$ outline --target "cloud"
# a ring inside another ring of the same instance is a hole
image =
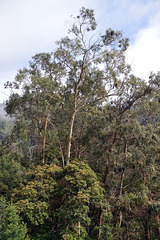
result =
[[[160,7],[159,7],[156,15],[151,17],[149,23],[148,27],[142,28],[144,29],[139,30],[135,37],[134,41],[129,48],[126,55],[126,59],[129,64],[131,64],[134,74],[142,78],[147,80],[149,75],[151,71],[155,72],[160,71]]]
[[[100,19],[101,26],[102,24],[105,28],[107,22],[108,26],[118,30],[122,30],[126,36],[130,38],[134,37],[134,35],[139,29],[144,27],[148,25],[148,22],[151,16],[153,16],[160,4],[159,0],[128,0],[114,0],[110,1],[106,1],[105,0],[106,4],[101,5],[101,15],[104,17]]]
[[[8,61],[9,57],[11,62],[16,56],[20,58],[32,54],[34,48],[35,52],[43,50],[47,50],[51,48],[55,42],[56,38],[62,37],[66,30],[64,25],[64,21],[69,18],[69,16],[80,8],[85,2],[84,0],[78,1],[78,4],[71,0],[65,1],[59,0],[57,5],[54,0],[16,0],[12,1],[6,0],[6,3],[2,2],[0,8],[0,21],[1,41],[0,50],[1,54],[0,61]]]

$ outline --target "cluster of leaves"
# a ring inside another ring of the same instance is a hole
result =
[[[91,231],[91,235],[94,234],[89,227],[94,226],[95,222],[94,216],[89,216],[90,208],[98,211],[103,202],[104,194],[103,190],[93,170],[87,164],[74,159],[64,170],[54,164],[40,166],[39,165],[27,173],[27,183],[20,189],[15,189],[13,195],[13,199],[21,217],[27,222],[29,231],[33,238],[37,239],[38,236],[44,239],[55,239],[91,239],[87,227]],[[108,213],[108,219],[106,219],[106,223],[110,221],[109,210],[105,209]],[[77,229],[80,224],[80,230]],[[98,233],[95,228],[95,234]]]
[[[2,196],[0,199],[0,239],[3,240],[15,239],[16,240],[29,240],[29,238],[26,234],[27,232],[27,228],[25,223],[20,220],[16,207],[11,204],[7,204],[4,198]]]

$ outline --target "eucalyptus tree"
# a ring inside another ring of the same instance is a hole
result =
[[[52,126],[56,124],[56,130],[63,117],[66,124],[68,120],[68,137],[66,147],[60,144],[61,148],[65,151],[66,165],[68,165],[71,155],[71,147],[75,118],[79,114],[84,114],[84,112],[89,111],[89,106],[103,106],[110,101],[111,96],[115,96],[114,105],[119,113],[119,121],[121,121],[123,115],[140,99],[146,96],[149,92],[153,84],[157,81],[153,74],[148,85],[143,81],[130,75],[130,68],[125,62],[125,52],[128,46],[128,39],[123,37],[121,31],[115,31],[109,28],[102,34],[96,32],[97,25],[93,10],[81,8],[78,17],[74,17],[72,23],[69,24],[68,35],[57,42],[57,47],[53,52],[36,54],[29,63],[29,67],[19,71],[13,83],[8,82],[6,86],[16,89],[22,89],[22,94],[12,94],[7,104],[6,109],[8,113],[13,113],[22,117],[33,123],[32,131],[36,129],[41,136],[42,162],[44,162],[45,157],[46,139],[46,135],[48,123],[52,121]]]
[[[128,46],[128,39],[124,38],[121,32],[110,29],[107,29],[104,34],[96,34],[96,28],[97,26],[93,10],[82,8],[78,16],[73,18],[73,22],[69,27],[69,35],[57,42],[57,48],[52,53],[46,54],[45,53],[34,56],[31,61],[29,67],[19,71],[14,83],[8,83],[8,86],[19,89],[22,88],[23,92],[14,109],[14,113],[21,113],[24,117],[24,108],[28,118],[32,120],[34,116],[42,116],[44,125],[43,128],[43,151],[44,151],[46,142],[45,135],[49,114],[54,102],[56,105],[60,106],[68,117],[69,121],[68,126],[68,136],[65,156],[66,160],[66,165],[68,165],[71,157],[71,147],[74,123],[77,113],[82,113],[88,109],[88,106],[96,106],[106,102],[110,96],[119,94],[123,89],[122,82],[124,82],[129,71],[129,67],[125,63],[124,53]],[[12,96],[7,104],[7,111],[10,112],[11,100],[14,95]],[[44,152],[43,154],[43,163],[44,161]],[[29,117],[29,111],[31,114]]]
[[[18,93],[13,93],[10,97],[6,104],[6,109],[7,113],[15,116],[17,121],[13,130],[15,136],[22,140],[23,145],[23,146],[27,144],[28,152],[29,157],[32,162],[34,150],[35,148],[39,158],[42,157],[42,161],[44,164],[46,143],[47,127],[50,120],[50,116],[55,110],[58,104],[60,87],[59,76],[63,74],[62,69],[52,58],[52,54],[44,53],[36,54],[29,63],[29,68],[20,69],[15,78],[15,81],[11,83],[6,83],[6,87],[10,87],[16,89],[18,89]],[[23,140],[26,139],[25,142]]]
[[[120,75],[128,73],[128,66],[125,65],[124,58],[124,52],[128,45],[128,39],[123,38],[121,32],[116,32],[110,29],[107,30],[105,34],[97,37],[91,32],[95,32],[97,26],[93,10],[82,8],[80,11],[80,15],[75,18],[73,24],[69,29],[69,33],[72,38],[66,37],[57,42],[58,47],[54,54],[59,64],[63,66],[65,70],[65,91],[62,105],[64,109],[70,116],[69,128],[66,158],[66,166],[69,162],[71,153],[71,146],[73,131],[73,127],[76,115],[79,112],[87,111],[88,106],[95,106],[104,102],[112,95],[116,95],[118,91],[114,91],[119,83],[120,85]]]

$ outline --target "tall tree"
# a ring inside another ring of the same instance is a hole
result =
[[[128,72],[128,66],[125,65],[124,58],[124,52],[128,45],[128,39],[123,39],[121,32],[116,32],[110,29],[107,30],[105,34],[95,39],[92,32],[96,30],[96,23],[93,10],[82,8],[79,15],[74,19],[74,23],[69,29],[69,33],[73,36],[72,38],[66,37],[57,42],[58,48],[54,53],[58,63],[64,67],[66,80],[64,99],[62,103],[65,110],[70,116],[66,158],[66,165],[68,165],[71,154],[71,145],[73,133],[73,128],[76,115],[79,111],[83,112],[88,106],[100,104],[108,100],[109,96],[117,94],[116,88],[119,81],[121,80],[117,78]]]
[[[14,83],[8,83],[8,86],[16,88],[22,88],[23,94],[18,97],[16,107],[14,98],[14,107],[12,104],[14,95],[10,98],[6,108],[8,113],[12,113],[21,114],[32,120],[34,116],[42,116],[38,122],[43,122],[42,155],[42,162],[44,162],[46,139],[46,133],[47,125],[53,104],[59,102],[67,115],[68,122],[68,135],[65,158],[66,156],[66,165],[68,165],[71,157],[71,147],[75,118],[78,112],[83,113],[90,106],[95,106],[107,101],[110,96],[120,94],[122,90],[124,81],[129,71],[129,67],[125,64],[124,53],[128,45],[128,39],[122,37],[122,33],[118,31],[114,31],[110,29],[106,30],[105,34],[95,37],[96,23],[93,10],[82,8],[79,15],[74,20],[74,22],[69,29],[70,38],[68,36],[56,42],[58,46],[56,50],[49,54],[39,54],[33,57],[33,61],[30,64],[29,69],[20,70]],[[29,115],[28,109],[33,114]]]

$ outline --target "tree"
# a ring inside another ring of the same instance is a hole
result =
[[[30,239],[26,236],[27,230],[26,225],[22,222],[21,222],[15,206],[11,205],[7,205],[4,199],[2,197],[0,200],[0,217],[1,215],[0,224],[0,239],[3,240],[25,240]]]
[[[64,169],[52,164],[48,165],[38,166],[29,172],[28,173],[28,180],[25,185],[19,190],[15,190],[13,200],[20,214],[29,227],[31,234],[33,238],[40,237],[47,239],[92,239],[94,235],[98,236],[99,228],[100,227],[97,223],[97,216],[100,205],[104,209],[105,215],[104,220],[101,224],[101,230],[103,235],[111,236],[111,230],[110,221],[112,217],[110,210],[109,205],[103,203],[103,189],[100,184],[96,175],[86,162],[74,160]],[[104,230],[106,228],[109,230],[106,234]],[[91,212],[93,208],[95,212]]]
[[[11,153],[5,153],[7,152],[3,150],[0,154],[0,194],[1,196],[5,196],[7,200],[9,200],[14,189],[15,188],[20,188],[22,180],[22,176],[25,172],[24,167],[23,169],[21,165],[18,161],[18,155],[10,152]]]
[[[21,95],[13,93],[10,98],[6,105],[6,110],[8,114],[15,115],[17,120],[15,127],[13,130],[13,136],[16,134],[20,140],[18,144],[21,148],[27,144],[27,156],[30,163],[36,161],[36,158],[42,158],[42,162],[44,162],[46,145],[47,128],[50,121],[50,115],[53,115],[55,109],[59,98],[58,94],[59,88],[59,78],[61,74],[63,76],[61,67],[52,59],[52,54],[43,53],[41,54],[36,54],[30,62],[30,69],[25,68],[17,74],[15,82],[11,83],[6,83],[10,86],[22,92]]]
[[[53,112],[52,110],[54,103],[59,109],[60,105],[67,116],[68,126],[68,132],[65,157],[67,166],[69,164],[71,153],[71,147],[75,118],[78,112],[82,114],[87,110],[88,106],[95,106],[107,101],[108,101],[109,96],[120,94],[121,91],[124,84],[124,79],[129,71],[129,67],[125,64],[124,57],[124,53],[128,45],[128,39],[123,38],[122,33],[108,29],[105,34],[96,39],[89,33],[96,30],[96,23],[93,10],[82,8],[80,11],[80,15],[75,18],[72,26],[70,27],[69,32],[72,38],[66,37],[57,42],[58,48],[53,52],[49,54],[41,54],[35,55],[30,63],[29,69],[20,70],[14,83],[8,83],[7,86],[22,89],[23,91],[21,96],[13,95],[7,103],[6,109],[9,114],[13,113],[33,121],[33,116],[42,116],[36,125],[43,124],[42,151],[42,162],[44,162],[44,155],[46,143],[46,131],[49,114],[52,118]]]
[[[58,61],[65,69],[66,83],[63,106],[70,116],[69,129],[66,158],[66,166],[69,162],[71,153],[71,145],[73,133],[73,128],[76,115],[79,111],[83,112],[89,106],[93,105],[95,106],[107,100],[110,95],[112,95],[119,80],[117,76],[124,73],[128,67],[124,65],[124,56],[123,54],[128,45],[128,39],[123,39],[121,32],[116,32],[110,29],[107,30],[105,35],[101,36],[99,39],[93,40],[92,37],[87,36],[87,33],[96,30],[96,23],[93,10],[82,8],[80,11],[80,15],[75,18],[75,21],[69,30],[69,34],[73,34],[74,38],[72,40],[68,37],[64,38],[60,41],[57,42],[59,47],[55,52],[55,56]]]

